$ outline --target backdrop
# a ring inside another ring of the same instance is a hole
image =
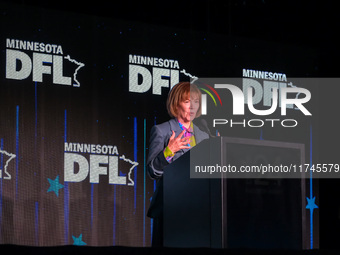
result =
[[[287,77],[309,77],[314,75],[318,57],[313,50],[226,36],[217,35],[84,15],[1,4],[0,9],[0,149],[0,167],[1,171],[0,188],[0,243],[44,246],[68,244],[102,246],[113,245],[150,246],[152,231],[152,221],[146,215],[156,183],[148,178],[145,169],[148,147],[148,138],[151,126],[169,119],[164,105],[170,87],[179,81],[188,80],[192,77],[241,77],[250,70],[257,70],[283,74]],[[268,132],[264,129],[220,128],[221,135],[300,142],[309,150],[312,121],[301,121],[298,132]]]

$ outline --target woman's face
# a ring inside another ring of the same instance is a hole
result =
[[[198,95],[195,95],[194,93],[194,95],[179,103],[177,110],[178,114],[178,119],[182,122],[186,123],[191,121],[195,119],[197,112],[199,108],[199,100]]]

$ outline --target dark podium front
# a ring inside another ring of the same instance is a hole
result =
[[[202,142],[167,167],[164,172],[164,247],[191,247],[276,249],[309,249],[309,228],[306,217],[305,178],[297,178],[262,179],[256,178],[190,178],[190,165],[231,165],[239,167],[241,165],[267,164],[280,165],[294,164],[299,165],[304,163],[304,146],[300,144],[265,141],[260,140],[217,137]],[[318,247],[317,230],[315,234],[314,248]]]

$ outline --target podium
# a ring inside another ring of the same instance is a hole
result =
[[[309,222],[306,216],[306,183],[304,178],[241,178],[228,178],[228,174],[219,178],[198,178],[191,176],[194,167],[206,165],[234,166],[238,168],[242,165],[270,164],[274,165],[305,164],[304,145],[300,144],[258,140],[222,137],[216,137],[202,142],[165,168],[163,177],[164,185],[164,247],[191,247],[269,249],[308,249],[310,241],[309,230]],[[314,230],[314,248],[318,248],[318,231]]]

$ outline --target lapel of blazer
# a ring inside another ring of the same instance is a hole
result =
[[[170,125],[170,131],[175,131],[175,137],[177,137],[182,130],[179,125],[178,121],[174,118],[169,121]]]
[[[175,137],[176,137],[183,131],[180,127],[178,121],[174,118],[169,121],[170,125],[170,136],[172,133],[172,131],[175,131]],[[204,139],[206,139],[202,133],[202,132],[193,122],[194,131],[194,135],[196,140],[196,144],[200,143],[204,137]]]

